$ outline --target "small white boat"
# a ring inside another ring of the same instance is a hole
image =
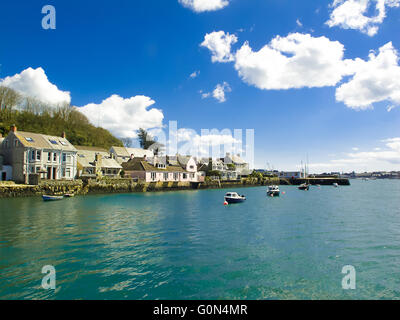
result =
[[[42,197],[43,201],[55,201],[62,200],[65,198],[62,196],[55,196],[43,195]]]
[[[308,191],[309,191],[310,187],[310,185],[306,183],[301,184],[298,188],[299,190]]]
[[[280,196],[280,191],[279,186],[275,185],[270,185],[272,186],[268,186],[267,191],[267,195],[271,197]]]
[[[242,195],[242,196],[235,192],[228,192],[227,194],[226,192],[225,198],[224,196],[226,202],[230,204],[231,203],[240,203],[245,201],[246,199],[246,197]]]
[[[337,188],[339,187],[338,183],[334,183],[333,185],[336,189]]]

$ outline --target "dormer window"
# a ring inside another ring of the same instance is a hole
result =
[[[28,142],[34,142],[34,140],[32,138],[28,137],[27,137],[24,139]]]
[[[157,166],[157,168],[161,169],[165,169],[166,167],[166,165],[164,164],[158,163]]]

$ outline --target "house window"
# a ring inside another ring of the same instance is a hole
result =
[[[53,155],[53,161],[56,162],[57,160],[57,155],[55,152]]]
[[[183,173],[183,179],[187,179],[187,174],[185,173]]]
[[[48,152],[48,162],[52,161],[51,160],[52,153],[50,152]]]
[[[14,141],[14,145],[16,148],[17,146],[18,148],[19,142],[16,138]]]
[[[71,170],[72,169],[68,168],[66,170],[66,177],[69,178],[71,177]]]
[[[178,173],[174,173],[174,180],[177,181],[179,180],[179,174]]]
[[[62,153],[62,161],[65,162],[66,162],[66,154],[64,153]]]
[[[35,152],[33,149],[31,152],[31,160],[34,161],[35,159]]]
[[[40,161],[41,159],[41,151],[36,151],[36,160]]]
[[[167,181],[168,179],[168,173],[164,173],[164,180]]]
[[[63,169],[62,167],[62,177],[65,177],[66,172],[64,167]]]
[[[190,175],[190,176],[192,179],[195,178],[195,174],[193,173],[191,174]]]
[[[152,180],[156,180],[156,173],[155,172],[151,172],[151,178]]]

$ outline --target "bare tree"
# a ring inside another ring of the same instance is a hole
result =
[[[2,110],[11,111],[13,107],[14,107],[20,103],[22,99],[22,96],[16,91],[10,88],[2,86],[0,86],[0,110]]]

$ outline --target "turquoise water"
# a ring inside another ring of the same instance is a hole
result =
[[[313,187],[310,192],[302,192],[290,186],[280,188],[287,193],[278,198],[266,198],[264,187],[237,190],[249,198],[246,203],[223,207],[223,195],[228,190],[216,190],[144,194],[103,195],[80,197],[45,204],[39,198],[0,200],[0,299],[400,299],[400,180],[373,181],[352,181],[351,187]],[[56,268],[57,286],[55,291],[41,289],[42,274],[41,270],[44,265],[52,265]],[[343,290],[341,284],[343,276],[342,267],[346,265],[353,265],[356,269],[357,290]]]

